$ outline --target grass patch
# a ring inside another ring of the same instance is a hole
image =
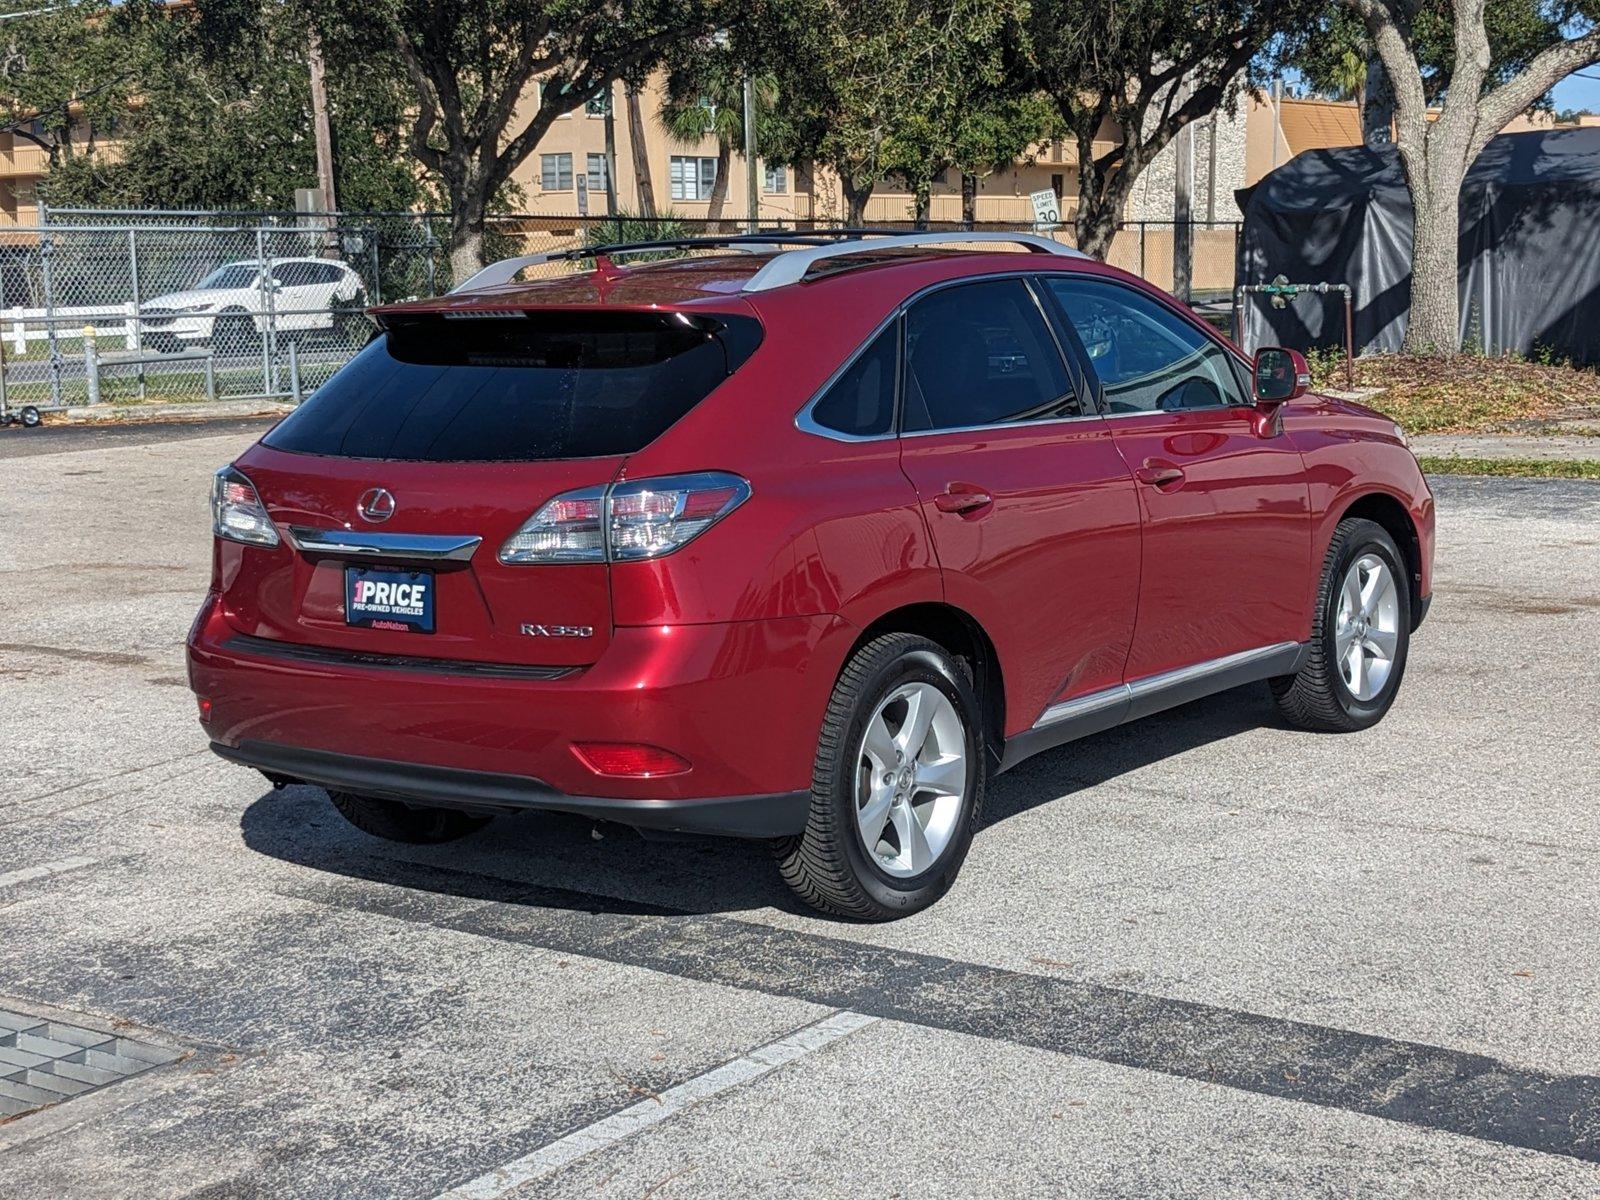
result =
[[[1489,458],[1446,456],[1420,456],[1418,462],[1425,474],[1436,475],[1450,474],[1463,475],[1600,480],[1600,461],[1516,458]]]
[[[1356,387],[1384,389],[1364,402],[1399,422],[1411,434],[1534,431],[1564,417],[1600,413],[1600,372],[1516,358],[1462,354],[1450,360],[1395,354],[1360,357],[1355,364]],[[1345,387],[1342,357],[1322,352],[1312,359],[1314,387],[1340,390]]]

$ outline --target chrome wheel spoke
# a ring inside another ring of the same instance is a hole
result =
[[[885,828],[888,824],[892,805],[892,790],[877,786],[870,794],[866,802],[857,812],[858,827],[869,852],[874,852],[882,837]]]
[[[887,725],[883,711],[879,710],[867,725],[862,751],[880,775],[894,770],[897,765],[897,744]]]
[[[908,802],[896,805],[892,811],[891,818],[900,846],[900,860],[908,874],[916,874],[927,868],[935,857],[926,833],[913,807]]]
[[[1398,646],[1398,633],[1373,628],[1369,631],[1366,638],[1367,644],[1378,656],[1387,661],[1392,661]]]
[[[933,762],[919,764],[916,776],[918,793],[930,793],[937,796],[961,796],[966,784],[966,760],[964,755],[949,755]]]
[[[906,697],[906,710],[903,722],[895,741],[907,761],[915,760],[920,755],[927,740],[930,728],[941,704],[949,704],[942,694],[928,685],[917,685]]]

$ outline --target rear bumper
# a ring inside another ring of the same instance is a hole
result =
[[[583,812],[638,826],[765,835],[797,831],[794,796],[809,792],[818,731],[837,669],[853,639],[853,629],[839,618],[824,616],[666,627],[619,627],[597,662],[586,667],[549,669],[356,654],[244,636],[224,617],[213,595],[197,617],[187,645],[190,687],[211,706],[203,725],[218,754],[278,776],[425,803]],[[648,778],[599,776],[573,753],[574,742],[647,744],[670,751],[690,763],[688,771]]]
[[[650,829],[759,838],[797,834],[805,828],[810,799],[809,791],[695,799],[653,800],[567,795],[532,777],[334,754],[247,740],[234,747],[213,742],[211,749],[225,759],[258,769],[276,783],[308,783],[324,788],[395,800],[461,808],[534,809],[572,813]]]

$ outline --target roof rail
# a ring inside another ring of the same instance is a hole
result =
[[[511,282],[523,269],[549,262],[577,260],[602,255],[609,257],[663,250],[722,246],[746,252],[771,250],[783,245],[797,245],[827,247],[837,244],[839,239],[855,239],[864,236],[896,236],[895,231],[866,228],[827,228],[805,232],[776,228],[752,233],[702,236],[585,246],[513,257],[489,264],[451,289],[452,293]]]
[[[980,242],[994,242],[1022,245],[1032,252],[1082,258],[1088,257],[1075,249],[1040,235],[988,231],[910,232],[859,231],[875,235],[874,240],[866,241],[858,237],[780,253],[765,264],[744,284],[743,292],[759,292],[799,282],[816,263],[832,258],[862,253],[880,244],[895,247],[931,246]]]

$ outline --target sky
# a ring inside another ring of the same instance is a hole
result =
[[[1600,65],[1573,74],[1556,86],[1554,96],[1556,109],[1588,109],[1600,114]]]

